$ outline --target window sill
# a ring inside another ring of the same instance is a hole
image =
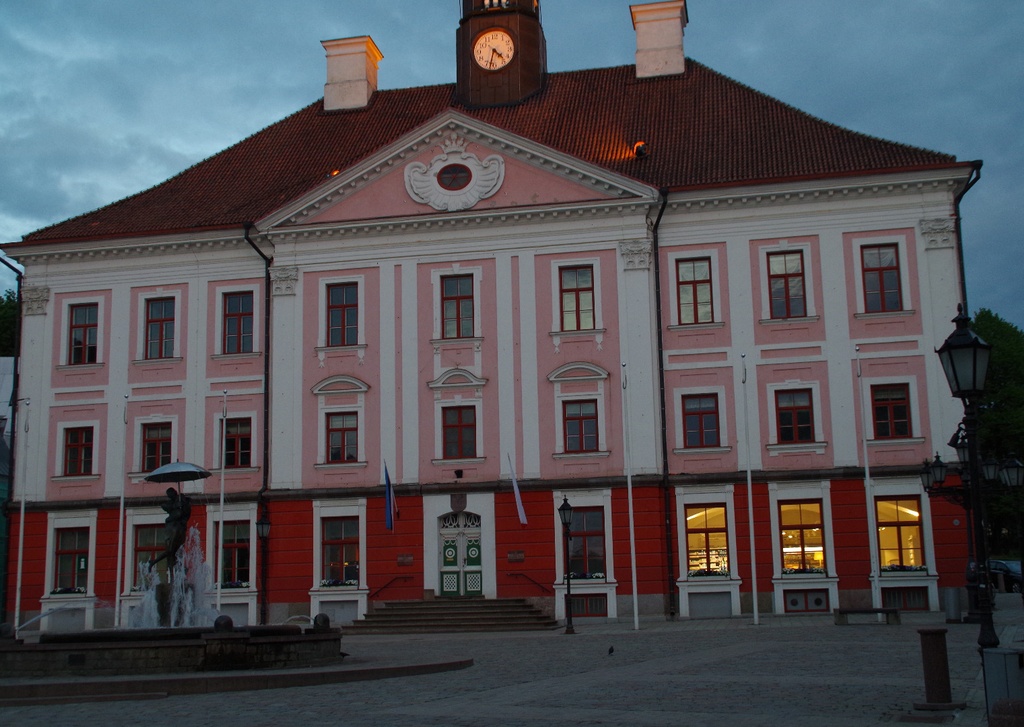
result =
[[[483,337],[465,337],[463,338],[449,338],[431,339],[430,342],[436,352],[439,348],[462,346],[473,346],[475,350],[479,350],[482,345]]]
[[[229,467],[223,468],[210,469],[211,474],[218,475],[223,471],[225,476],[234,475],[244,475],[256,473],[260,471],[260,467],[253,467]]]
[[[812,323],[820,320],[820,316],[814,315],[809,316],[784,318],[778,318],[760,319],[759,323],[763,325],[772,325],[792,323]]]
[[[708,330],[720,329],[725,327],[725,322],[713,321],[712,322],[688,324],[673,324],[668,326],[667,330],[674,332],[682,332],[680,333]]]
[[[904,438],[871,439],[866,442],[869,447],[897,446],[906,445],[914,445],[923,443],[927,440],[922,437],[908,437]]]
[[[765,446],[768,452],[774,456],[779,454],[809,452],[810,453],[823,454],[828,446],[828,442],[809,442],[805,443],[801,443],[769,444]]]
[[[134,366],[154,366],[163,364],[164,365],[173,365],[181,363],[184,359],[181,357],[160,357],[162,358],[139,359],[134,360],[130,363]]]
[[[554,459],[581,459],[593,457],[609,457],[611,453],[608,451],[600,451],[576,452],[567,453],[563,452],[555,453],[553,456]]]
[[[733,450],[731,446],[720,446],[718,447],[707,447],[673,448],[672,453],[678,455],[696,455],[705,454],[712,455],[729,453]]]
[[[439,459],[432,459],[431,463],[436,466],[442,466],[464,464],[478,464],[486,462],[486,458],[482,457],[477,457],[473,458],[453,458],[449,459],[445,458]]]
[[[42,596],[40,600],[44,602],[49,601],[62,601],[71,602],[78,601],[95,600],[95,595],[87,592],[82,593],[49,593]]]
[[[227,360],[250,359],[256,359],[261,357],[261,352],[257,351],[252,352],[236,353],[218,353],[211,356],[212,360]]]
[[[606,332],[606,328],[593,328],[589,329],[585,329],[561,331],[553,331],[549,332],[549,336],[553,338],[569,338],[595,336],[603,336]]]
[[[858,312],[853,317],[858,320],[866,320],[892,318],[914,317],[917,313],[915,309],[904,309],[906,310],[877,312]]]
[[[352,461],[350,462],[340,462],[318,463],[314,464],[314,469],[319,470],[334,470],[357,469],[367,468],[368,464],[366,461]]]
[[[70,372],[80,372],[101,370],[105,367],[105,363],[101,362],[90,362],[92,363],[70,364],[61,364],[56,367],[57,371]]]
[[[74,475],[57,475],[53,477],[53,481],[63,484],[73,485],[76,484],[89,484],[101,479],[101,475],[98,473],[88,473],[90,474]]]
[[[898,578],[902,577],[917,578],[927,578],[932,574],[927,570],[880,570],[879,575],[883,578]]]

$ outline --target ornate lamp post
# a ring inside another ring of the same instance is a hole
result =
[[[267,625],[268,596],[267,592],[268,572],[268,562],[270,522],[267,503],[262,500],[259,504],[260,516],[256,523],[257,536],[260,544],[260,583],[259,588],[260,610],[260,624]]]
[[[565,542],[565,580],[566,584],[565,601],[566,626],[564,634],[575,634],[572,617],[570,557],[571,528],[573,508],[568,502],[567,497],[563,495],[563,502],[558,509],[558,514],[563,527]]]
[[[983,474],[980,465],[978,438],[978,400],[983,394],[991,350],[991,345],[982,340],[969,326],[970,318],[964,312],[962,306],[958,306],[958,315],[952,320],[957,327],[937,350],[952,396],[961,399],[964,409],[963,430],[966,437],[967,457],[965,472],[970,479],[966,482],[965,502],[970,504],[969,518],[973,521],[975,559],[977,567],[978,587],[977,593],[980,628],[978,644],[981,649],[994,648],[1000,644],[993,625],[991,584],[988,573],[988,558],[982,511],[981,491]]]

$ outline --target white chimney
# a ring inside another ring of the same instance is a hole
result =
[[[685,0],[672,0],[665,2],[658,2],[631,6],[632,19],[637,38],[636,63],[636,73],[638,78],[680,74],[685,71],[685,60],[683,48],[684,29],[688,21]]]
[[[324,109],[328,111],[363,108],[368,104],[377,87],[377,73],[378,65],[383,55],[369,36],[322,41],[327,57],[327,81],[324,88]]]

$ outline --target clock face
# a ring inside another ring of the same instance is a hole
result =
[[[498,70],[508,65],[514,57],[515,47],[511,36],[505,30],[495,29],[485,32],[479,36],[475,42],[473,48],[474,59],[479,66],[487,70]]]

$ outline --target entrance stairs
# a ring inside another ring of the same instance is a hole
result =
[[[524,599],[496,599],[468,598],[419,601],[403,601],[387,602],[353,624],[344,627],[344,634],[376,634],[526,631],[554,629],[558,623]]]

